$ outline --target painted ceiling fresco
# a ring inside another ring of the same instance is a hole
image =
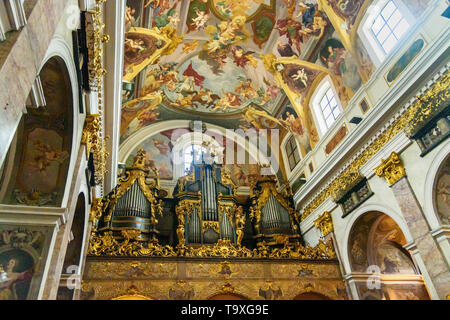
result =
[[[121,143],[146,127],[165,120],[200,120],[226,128],[258,129],[279,128],[284,134],[292,132],[303,147],[302,153],[311,151],[320,139],[310,108],[311,95],[325,77],[331,79],[343,108],[374,72],[375,67],[356,30],[372,0],[240,0],[128,0],[126,11],[125,57],[121,130]],[[421,10],[425,1],[409,1],[407,5],[414,12]]]

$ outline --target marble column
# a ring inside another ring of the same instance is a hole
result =
[[[379,177],[384,177],[391,188],[409,228],[409,229],[429,275],[437,293],[441,299],[445,299],[450,292],[450,268],[443,254],[440,250],[438,245],[432,236],[430,227],[427,222],[420,205],[418,202],[406,176],[405,170],[398,154],[394,152],[387,160],[382,160],[382,164],[374,170]]]
[[[338,243],[335,236],[334,231],[334,227],[332,219],[331,212],[326,211],[314,221],[315,228],[319,229],[325,242],[332,241],[334,249],[336,253],[336,256],[339,262],[339,264],[341,275],[345,275],[345,271],[340,254],[341,251],[339,250]],[[346,285],[347,295],[350,299],[358,299],[351,287],[348,280],[345,280]]]

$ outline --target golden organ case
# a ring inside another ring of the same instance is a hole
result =
[[[136,232],[136,240],[146,241],[151,240],[157,240],[157,236],[159,232],[156,228],[158,221],[158,217],[162,215],[162,199],[159,198],[160,194],[158,172],[155,167],[148,164],[143,150],[139,150],[131,168],[126,168],[124,173],[119,179],[117,186],[102,200],[102,215],[98,223],[98,232],[112,232],[113,237],[117,239],[123,238],[125,232],[133,230]]]
[[[243,229],[245,222],[245,215],[242,208],[237,202],[235,195],[235,187],[230,178],[223,170],[222,166],[214,163],[210,164],[204,162],[201,164],[194,164],[189,174],[179,179],[174,191],[174,197],[177,203],[175,209],[178,225],[176,232],[179,246],[188,245],[214,244],[221,240],[227,240],[234,244],[241,244],[243,233]]]

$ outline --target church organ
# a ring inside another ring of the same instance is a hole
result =
[[[118,185],[103,199],[102,204],[103,215],[99,222],[99,231],[105,232],[110,230],[114,236],[121,238],[124,230],[134,230],[138,232],[137,240],[156,240],[159,232],[156,228],[158,223],[157,216],[162,216],[162,201],[159,197],[159,181],[157,169],[146,164],[145,152],[140,149],[131,168],[126,168],[124,174],[119,178]]]
[[[177,200],[176,213],[178,221],[177,233],[179,245],[192,244],[215,244],[219,239],[228,240],[232,243],[235,243],[242,238],[237,236],[242,230],[243,211],[240,209],[235,197],[234,188],[230,178],[223,171],[222,166],[215,164],[204,164],[194,165],[191,172],[186,176],[180,178],[174,192],[174,196]],[[236,220],[237,224],[238,231],[236,228]]]

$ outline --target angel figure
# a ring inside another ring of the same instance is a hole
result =
[[[279,120],[269,115],[266,111],[258,110],[253,107],[249,106],[245,111],[243,117],[245,121],[253,125],[255,128],[260,129],[264,129],[268,127],[274,128],[274,124],[277,124],[283,127],[286,125]],[[263,123],[264,119],[269,122],[264,122]]]
[[[162,141],[158,139],[154,138],[153,139],[153,143],[155,147],[156,148],[158,149],[161,155],[167,155],[167,153],[169,150],[170,149],[168,145]]]
[[[136,12],[136,9],[132,8],[131,8],[127,6],[126,8],[125,15],[125,25],[127,28],[132,27],[135,23],[136,20],[134,16]]]
[[[291,78],[296,81],[300,81],[304,86],[305,87],[307,87],[308,76],[303,68],[302,68],[298,70],[296,74],[291,75]]]
[[[216,112],[222,109],[223,112],[227,111],[230,108],[236,108],[240,106],[241,102],[241,101],[238,95],[228,92],[224,92],[222,88],[223,94],[222,98],[216,103],[216,106],[210,111],[212,112]]]
[[[251,51],[249,51],[245,52],[243,48],[239,46],[237,46],[232,49],[232,54],[234,59],[234,63],[238,66],[244,68],[249,62],[255,69],[257,66],[257,62],[253,56],[251,55],[255,52]]]
[[[328,24],[326,21],[319,12],[316,12],[314,16],[313,23],[307,27],[298,31],[301,34],[307,36],[312,34],[314,38],[319,39],[323,36],[325,29]]]
[[[178,213],[177,211],[178,222],[178,226],[176,231],[178,239],[178,245],[180,246],[184,246],[185,244],[185,216],[183,211],[182,213],[180,209]]]
[[[69,156],[68,152],[54,149],[48,144],[46,144],[41,141],[35,141],[34,144],[35,147],[38,152],[34,157],[34,162],[31,162],[31,165],[39,170],[39,172],[43,172],[49,167],[52,162],[57,162],[61,164],[66,160]]]
[[[168,17],[168,21],[169,23],[167,24],[173,27],[176,28],[179,22],[181,21],[179,17],[178,12],[173,15],[169,16]]]
[[[206,24],[207,23],[209,19],[209,15],[204,11],[201,11],[196,8],[196,13],[197,17],[192,20],[192,22],[195,26],[195,30],[200,30],[204,28],[205,28]]]
[[[246,79],[246,80],[241,82],[235,89],[235,92],[242,96],[245,99],[252,99],[258,96],[258,94],[251,84],[251,80],[250,79]]]
[[[132,53],[134,54],[139,53],[145,50],[146,49],[145,44],[145,42],[141,39],[136,39],[126,38],[125,43],[125,52],[128,53]]]
[[[291,132],[296,133],[301,136],[305,133],[303,127],[301,119],[297,117],[297,118],[292,114],[290,112],[286,112],[286,118],[285,120],[281,120],[285,123],[286,126]]]

